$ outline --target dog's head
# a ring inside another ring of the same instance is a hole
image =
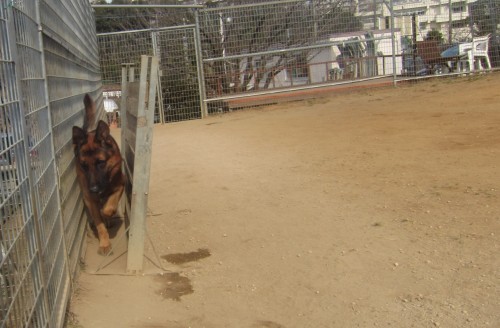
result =
[[[104,192],[115,175],[121,171],[121,159],[117,145],[110,133],[109,126],[104,121],[100,120],[95,131],[85,131],[86,123],[83,128],[73,126],[73,143],[77,168],[85,176],[89,191],[93,193],[100,194]],[[90,107],[94,107],[93,101],[86,96],[84,101],[87,112]]]

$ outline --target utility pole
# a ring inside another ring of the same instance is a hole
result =
[[[448,3],[449,14],[448,31],[448,43],[451,44],[452,42],[452,0],[449,0]]]
[[[417,64],[416,62],[418,48],[417,50],[417,37],[416,18],[416,13],[412,13],[412,49],[413,63],[414,75],[418,74],[417,73]]]

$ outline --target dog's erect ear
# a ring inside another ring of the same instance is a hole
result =
[[[90,95],[89,94],[85,94],[84,99],[84,104],[86,109],[90,108],[94,106],[94,103]]]
[[[95,138],[96,142],[101,142],[101,144],[109,144],[110,130],[108,124],[101,120],[98,123],[95,135]]]
[[[87,137],[85,131],[82,129],[76,126],[73,126],[72,135],[73,135],[72,140],[73,138],[73,144],[79,146],[83,144],[86,140]]]
[[[89,131],[89,128],[94,125],[95,119],[95,112],[96,114],[95,104],[93,100],[89,94],[85,94],[83,102],[85,107],[85,112],[83,128],[84,131]]]

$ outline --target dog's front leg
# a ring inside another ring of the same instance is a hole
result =
[[[116,214],[119,202],[124,190],[124,185],[122,184],[117,187],[114,191],[108,198],[104,204],[101,211],[102,216],[106,219],[112,218],[115,214]]]
[[[84,196],[84,201],[86,206],[89,211],[92,218],[95,226],[97,230],[99,242],[99,248],[98,253],[102,255],[106,255],[111,249],[111,245],[109,237],[109,234],[101,216],[100,209],[99,211],[98,201],[93,200],[88,197]]]

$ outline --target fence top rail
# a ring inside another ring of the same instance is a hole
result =
[[[314,45],[280,49],[258,52],[241,54],[237,55],[228,55],[221,57],[203,59],[203,62],[213,62],[223,60],[237,59],[242,58],[246,58],[250,56],[256,56],[271,55],[291,52],[295,51],[299,51],[315,49],[348,44],[352,44],[361,42],[372,41],[377,41],[391,39],[391,35],[386,37],[368,38],[352,40],[348,40],[328,42],[324,42]]]
[[[95,4],[90,6],[93,8],[103,8],[107,9],[128,8],[155,8],[176,9],[199,9],[204,8],[204,5],[153,5],[155,4],[147,5],[148,4],[138,5],[131,4],[123,5],[117,4],[115,5],[111,5]]]
[[[381,80],[389,76],[385,75],[384,76],[380,76],[364,78],[356,80],[349,80],[342,82],[333,82],[325,84],[317,84],[305,86],[284,88],[280,89],[272,89],[264,91],[253,92],[244,94],[237,94],[207,99],[204,100],[205,103],[220,101],[232,100],[262,96],[286,93],[293,91],[306,90],[328,88],[334,86],[354,84],[357,83],[377,80]]]
[[[168,27],[156,28],[143,29],[133,30],[120,31],[114,32],[98,33],[95,35],[100,36],[110,35],[127,34],[133,33],[150,32],[159,32],[169,30],[173,30],[190,28],[194,28],[197,27],[193,24],[185,24],[187,25],[172,26]]]
[[[141,5],[129,4],[125,5],[119,4],[94,4],[90,6],[93,8],[113,9],[122,8],[153,8],[176,9],[202,9],[205,11],[219,11],[225,9],[235,9],[255,7],[264,5],[268,6],[269,5],[295,3],[301,2],[303,0],[282,0],[280,1],[272,1],[264,3],[245,4],[232,6],[216,7],[208,8],[204,5],[165,5],[145,4]]]
[[[303,2],[303,0],[282,0],[280,1],[271,1],[263,3],[243,4],[239,5],[225,6],[218,7],[204,8],[203,11],[205,12],[218,11],[230,9],[238,9],[245,8],[258,7],[276,5],[283,5],[289,3],[296,3]]]

